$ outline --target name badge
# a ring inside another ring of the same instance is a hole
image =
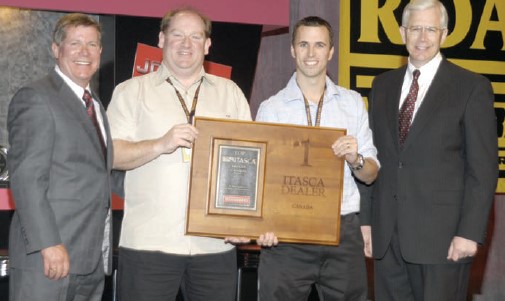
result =
[[[182,148],[182,156],[183,162],[187,163],[188,162],[192,161],[191,160],[192,149],[188,148]]]

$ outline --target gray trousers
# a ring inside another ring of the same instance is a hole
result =
[[[42,270],[28,270],[13,268],[10,269],[9,282],[9,301],[16,301],[101,301],[104,287],[104,275],[103,264],[101,261],[93,273],[86,275],[80,275],[70,274],[66,277],[59,280],[52,280],[46,277]]]

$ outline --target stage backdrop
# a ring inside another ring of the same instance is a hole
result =
[[[402,42],[399,30],[401,23],[401,14],[408,1],[392,0],[340,0],[340,13],[339,84],[358,91],[367,99],[374,76],[388,70],[396,68],[406,63],[408,54]],[[442,53],[451,61],[463,67],[486,76],[491,80],[495,95],[495,110],[498,122],[497,135],[499,147],[499,168],[500,172],[497,193],[505,193],[505,133],[504,129],[505,113],[505,0],[472,1],[468,0],[443,1],[449,13],[449,34],[445,42],[442,46]]]
[[[95,0],[79,1],[57,0],[44,1],[38,0],[0,0],[0,6],[9,6],[19,8],[38,9],[43,10],[72,12],[70,11],[98,14],[123,15],[153,17],[162,17],[165,12],[176,7],[185,6],[191,6],[198,9],[208,16],[214,21],[238,23],[259,24],[271,26],[286,26],[289,21],[289,0],[260,0],[248,1],[226,0],[213,0],[209,1],[195,0],[156,0],[134,1],[112,0]]]

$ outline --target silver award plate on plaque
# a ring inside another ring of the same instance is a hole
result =
[[[252,147],[244,147],[229,145],[220,145],[218,157],[217,192],[215,202],[215,208],[245,210],[256,210],[256,199],[258,184],[256,180],[258,177],[260,154],[260,149]]]

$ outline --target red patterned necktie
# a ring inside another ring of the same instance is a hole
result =
[[[87,114],[91,120],[94,126],[98,136],[102,149],[102,151],[105,158],[106,152],[106,148],[104,140],[101,131],[97,118],[94,105],[92,96],[88,90],[85,90],[82,99],[84,100],[86,108]]]
[[[413,71],[413,80],[408,94],[405,100],[400,109],[399,116],[399,138],[400,146],[403,146],[404,141],[405,141],[408,134],[411,123],[419,88],[418,82],[418,78],[421,72],[417,69]]]

